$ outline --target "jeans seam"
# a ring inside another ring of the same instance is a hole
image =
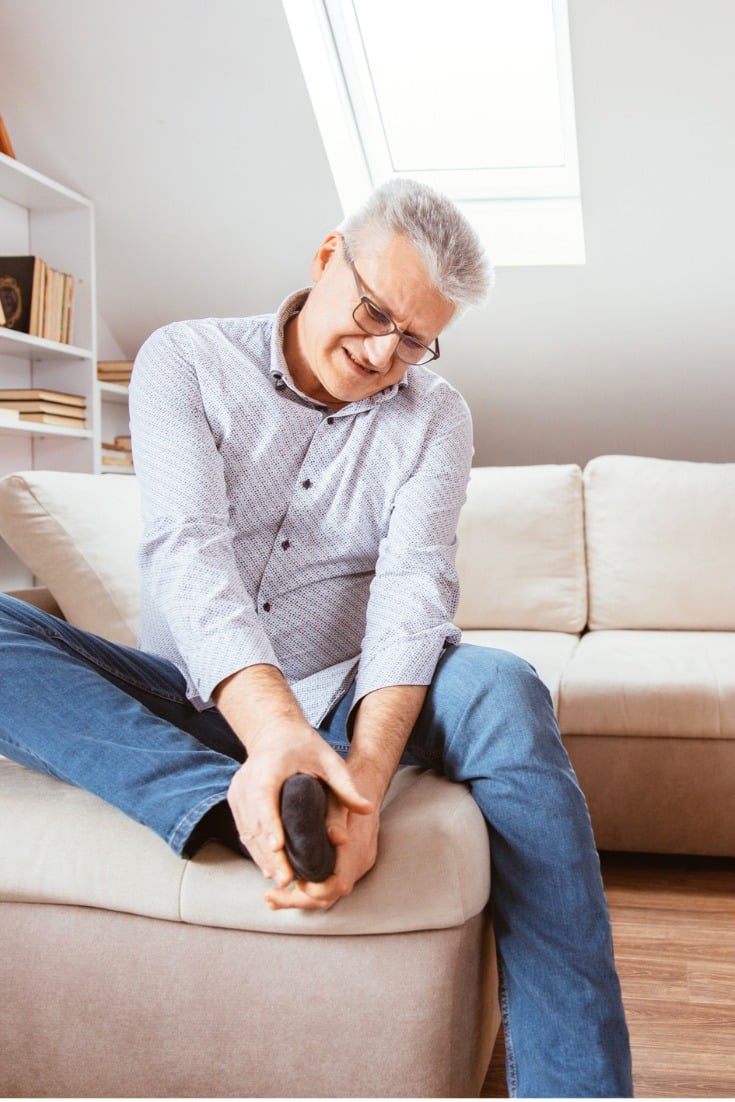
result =
[[[168,844],[177,851],[185,844],[196,825],[210,809],[226,799],[226,793],[220,793],[203,800],[185,815],[183,819],[178,823],[171,836]]]
[[[50,628],[39,625],[38,630],[48,638],[63,645],[67,649],[82,657],[86,661],[118,680],[149,694],[175,703],[184,704],[190,703],[184,695],[166,692],[151,684],[131,676],[126,672],[114,667],[100,659],[94,654]]]
[[[502,961],[498,961],[499,980],[499,1001],[504,1033],[504,1039],[506,1058],[506,1080],[510,1097],[517,1097],[518,1082],[517,1069],[510,1025],[509,999]]]

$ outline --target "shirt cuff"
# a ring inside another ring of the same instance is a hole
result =
[[[444,624],[417,637],[398,639],[381,649],[376,655],[363,655],[357,672],[355,694],[352,711],[362,697],[378,689],[400,685],[431,685],[440,656],[447,645],[458,645],[461,640],[461,631],[452,624]]]

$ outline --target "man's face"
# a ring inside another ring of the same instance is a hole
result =
[[[346,258],[342,236],[334,232],[323,242],[312,261],[311,276],[315,284],[303,309],[287,326],[284,342],[285,357],[295,383],[309,397],[334,409],[373,395],[399,381],[409,366],[397,357],[398,333],[377,336],[364,333],[351,316],[359,300],[354,276]],[[365,294],[389,314],[398,328],[430,346],[452,317],[455,308],[432,285],[423,262],[404,237],[398,235],[365,249],[353,258]]]

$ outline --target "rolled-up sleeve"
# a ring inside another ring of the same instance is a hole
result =
[[[368,693],[387,686],[430,683],[445,645],[459,642],[460,633],[451,621],[458,603],[459,585],[455,566],[457,521],[465,499],[473,451],[471,418],[465,402],[456,392],[451,392],[450,407],[441,410],[440,427],[428,429],[420,461],[395,496],[387,534],[381,542],[375,575],[370,588],[365,633],[356,684],[355,703]]]
[[[146,341],[136,359],[130,391],[130,407],[135,467],[141,491],[143,530],[140,558],[143,606],[151,620],[142,620],[140,643],[148,649],[176,653],[193,703],[205,707],[215,687],[226,677],[250,664],[267,663],[278,666],[274,650],[258,619],[255,594],[248,592],[236,564],[224,466],[208,419],[190,334],[184,323],[160,329]]]

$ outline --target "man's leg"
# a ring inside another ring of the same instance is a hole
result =
[[[245,755],[243,747],[218,711],[197,712],[186,699],[184,680],[172,663],[84,632],[25,603],[0,594],[0,754],[91,791],[158,833],[178,855],[186,852],[191,833],[209,811],[225,801],[230,782]]]
[[[587,807],[562,744],[548,691],[527,663],[504,651],[464,645],[450,648],[441,659],[422,712],[407,748],[409,756],[459,782],[467,782],[490,828],[492,870],[492,909],[501,973],[501,1001],[506,1037],[508,1085],[512,1096],[631,1096],[632,1088],[628,1035],[613,958],[610,923]]]

